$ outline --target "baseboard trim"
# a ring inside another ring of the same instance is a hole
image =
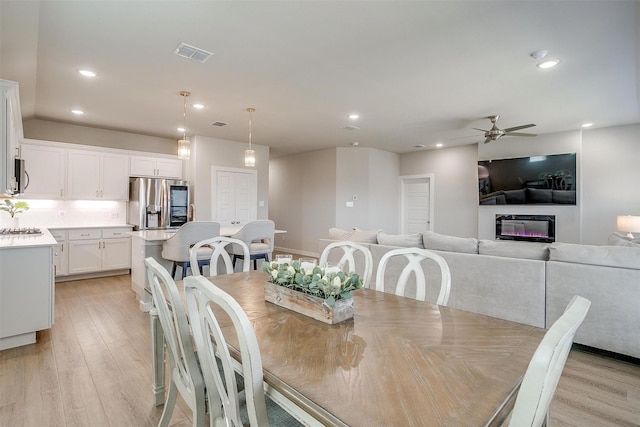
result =
[[[79,274],[60,276],[55,277],[55,282],[62,282],[79,280],[86,279],[105,277],[117,275],[130,274],[131,270],[129,269],[121,269],[119,270],[112,270],[108,271]]]
[[[319,258],[319,254],[316,252],[303,251],[296,249],[286,248],[276,246],[278,247],[274,247],[274,251],[280,252],[289,253],[306,256],[311,257]]]

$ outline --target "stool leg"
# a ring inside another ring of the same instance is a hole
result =
[[[175,279],[175,275],[177,268],[177,262],[174,261],[173,263],[172,270],[172,275],[171,273],[172,279]]]

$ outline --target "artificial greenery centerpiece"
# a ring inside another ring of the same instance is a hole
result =
[[[0,210],[8,212],[12,218],[17,214],[28,210],[29,208],[27,201],[19,201],[13,202],[9,199],[4,199],[4,205],[0,204]]]
[[[297,291],[324,299],[325,303],[330,307],[334,305],[336,300],[352,298],[351,293],[352,290],[360,289],[363,285],[361,278],[357,273],[353,272],[346,274],[341,271],[325,273],[325,269],[315,266],[310,272],[301,267],[300,261],[296,260],[290,265],[286,263],[280,264],[276,262],[263,262],[261,270],[269,274],[269,282]]]

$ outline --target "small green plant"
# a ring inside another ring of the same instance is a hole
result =
[[[4,205],[0,204],[0,210],[8,212],[12,218],[17,214],[28,210],[29,208],[28,203],[24,201],[16,201],[15,203],[8,199],[4,199]]]

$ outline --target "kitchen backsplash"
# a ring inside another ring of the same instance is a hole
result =
[[[31,200],[25,199],[29,205],[29,211],[17,214],[20,227],[46,227],[44,228],[95,226],[122,225],[127,223],[127,208],[128,202],[122,201],[90,201],[76,200],[70,201],[48,200]],[[11,223],[11,216],[6,212],[0,211],[0,227],[9,227]]]

